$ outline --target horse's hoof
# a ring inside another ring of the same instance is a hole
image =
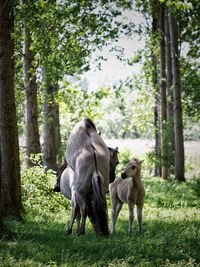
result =
[[[60,187],[57,185],[56,184],[53,190],[55,192],[61,192]]]

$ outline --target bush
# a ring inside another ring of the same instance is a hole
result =
[[[69,201],[60,194],[53,192],[53,188],[57,178],[56,177],[54,171],[47,171],[45,174],[43,166],[39,165],[40,166],[35,166],[30,168],[22,169],[21,177],[22,181],[22,201],[24,210],[26,214],[30,215],[43,217],[50,216],[54,216],[59,211],[69,207]]]
[[[130,150],[126,149],[121,151],[120,150],[119,157],[119,165],[117,167],[117,176],[119,176],[120,178],[121,174],[121,173],[124,169],[126,165],[130,160],[131,158],[131,154]]]

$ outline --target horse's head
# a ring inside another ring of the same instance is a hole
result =
[[[118,148],[113,149],[113,148],[108,147],[110,155],[109,170],[109,183],[112,183],[115,179],[116,175],[115,177],[115,171],[116,167],[118,164],[119,163],[118,158]]]
[[[65,158],[64,159],[64,160],[60,166],[59,168],[57,181],[55,185],[53,190],[55,191],[53,192],[60,192],[60,179],[63,172],[66,168],[67,168],[68,164]]]
[[[123,179],[129,177],[135,177],[136,175],[140,176],[141,169],[141,165],[144,160],[139,160],[135,158],[132,158],[130,162],[126,165],[125,171],[121,174],[121,176]]]

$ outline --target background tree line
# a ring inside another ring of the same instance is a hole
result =
[[[72,126],[77,121],[84,117],[89,116],[93,119],[98,119],[98,127],[106,136],[119,138],[148,136],[155,139],[155,175],[160,175],[165,179],[173,172],[178,180],[184,181],[184,152],[183,119],[199,121],[199,82],[200,77],[198,60],[199,56],[198,38],[200,30],[198,26],[200,5],[197,0],[185,2],[181,1],[135,1],[133,6],[132,1],[67,1],[60,2],[52,1],[33,1],[29,0],[17,1],[1,1],[0,10],[1,14],[0,27],[0,145],[1,149],[0,158],[0,181],[1,191],[0,212],[1,218],[9,215],[19,218],[21,209],[20,172],[18,133],[25,134],[26,140],[25,148],[27,159],[27,166],[32,167],[35,163],[31,155],[42,154],[42,160],[46,170],[51,169],[57,171],[57,164],[62,156],[63,144]],[[118,39],[121,34],[127,35],[133,33],[145,36],[146,50],[140,51],[130,61],[130,65],[139,62],[144,66],[140,74],[118,84],[113,88],[102,88],[94,92],[71,86],[65,78],[69,75],[74,75],[88,70],[90,55],[96,48],[100,49],[105,45]],[[125,23],[120,20],[121,10],[135,8],[145,16],[146,22],[145,27]],[[187,54],[182,55],[180,49],[185,42],[188,46]],[[184,108],[184,117],[181,109]]]

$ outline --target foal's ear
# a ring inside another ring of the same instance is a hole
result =
[[[139,162],[140,166],[144,161],[145,160],[140,160]]]
[[[118,152],[116,153],[120,152],[118,151],[118,147],[117,147],[114,149]]]

